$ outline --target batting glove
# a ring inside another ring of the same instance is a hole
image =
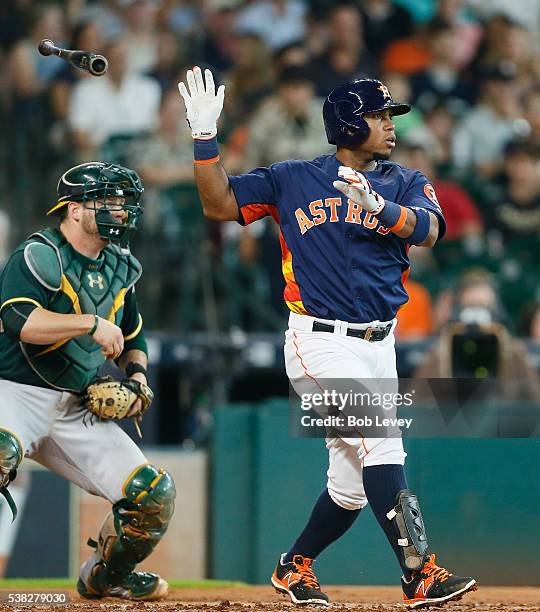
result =
[[[337,180],[333,182],[333,186],[344,194],[352,201],[360,205],[366,211],[375,215],[379,214],[383,209],[385,205],[385,200],[371,188],[367,180],[363,174],[348,167],[344,166],[340,166],[338,170],[338,176],[345,180]]]
[[[223,108],[225,86],[221,85],[216,92],[212,73],[209,69],[205,69],[205,80],[200,69],[197,65],[193,70],[188,70],[186,76],[189,92],[183,82],[178,83],[179,92],[185,103],[188,122],[192,131],[192,137],[198,139],[209,139],[215,137],[217,133],[217,121]]]

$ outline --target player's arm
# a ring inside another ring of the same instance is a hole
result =
[[[56,256],[48,246],[32,243],[23,251],[16,252],[6,265],[3,276],[0,298],[0,316],[5,333],[13,339],[36,345],[48,345],[90,333],[95,341],[103,347],[104,354],[109,357],[119,354],[124,346],[121,330],[111,322],[91,314],[62,314],[46,309],[60,283],[60,272],[55,273]]]
[[[147,385],[148,348],[144,333],[142,317],[139,312],[134,289],[132,288],[127,292],[122,319],[120,325],[124,338],[124,350],[116,362],[119,367],[125,371],[126,377],[137,381],[142,384]],[[138,399],[131,408],[130,412],[125,416],[130,417],[139,413],[142,407],[141,399]]]
[[[423,207],[408,207],[386,200],[372,190],[368,182],[361,173],[342,165],[338,170],[338,174],[343,180],[334,181],[333,186],[371,214],[377,217],[387,228],[405,241],[416,246],[431,247],[436,243],[441,233],[439,221],[435,214]]]
[[[194,145],[195,178],[205,216],[218,221],[239,220],[239,207],[234,193],[230,185],[228,176],[219,160],[219,155],[217,141],[217,121],[223,107],[224,93],[224,85],[220,86],[216,92],[212,73],[207,68],[204,79],[200,68],[196,66],[193,70],[189,70],[186,75],[187,87],[182,81],[178,85],[180,93],[184,100],[186,106],[187,118],[191,128]]]
[[[398,237],[405,239],[410,238],[413,234],[418,222],[417,215],[415,211],[409,208],[401,206],[406,212],[405,221],[402,228],[394,232]],[[426,211],[429,217],[429,225],[426,239],[422,242],[419,243],[415,246],[429,247],[433,247],[438,240],[439,232],[439,222],[436,216],[429,211]]]
[[[143,327],[143,320],[138,308],[134,289],[132,287],[126,295],[123,314],[120,326],[124,339],[124,350],[117,361],[117,365],[125,371],[127,376],[146,384],[147,380],[146,370],[148,363],[148,349]]]

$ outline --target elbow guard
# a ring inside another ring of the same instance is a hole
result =
[[[428,237],[430,232],[431,220],[430,214],[427,210],[420,208],[413,208],[416,215],[416,224],[412,234],[404,240],[413,245],[421,245]]]

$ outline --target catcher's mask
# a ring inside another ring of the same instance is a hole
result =
[[[99,162],[88,162],[74,167],[66,171],[59,180],[57,188],[58,201],[46,214],[50,215],[58,215],[62,213],[66,205],[71,201],[83,203],[85,207],[95,211],[96,222],[100,236],[104,239],[118,244],[124,247],[128,245],[131,232],[137,228],[138,221],[143,211],[140,201],[144,189],[140,178],[135,171],[118,165]],[[116,220],[110,212],[122,210],[127,213],[122,221]]]

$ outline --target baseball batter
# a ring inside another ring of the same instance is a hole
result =
[[[111,501],[112,509],[102,524],[97,541],[88,541],[96,550],[82,566],[77,589],[86,598],[115,597],[140,600],[159,599],[167,594],[168,583],[156,574],[133,571],[136,565],[150,554],[164,534],[174,510],[175,486],[167,471],[150,465],[136,444],[111,420],[99,420],[87,408],[94,409],[100,418],[127,398],[126,416],[138,419],[153,397],[146,384],[147,347],[133,287],[141,275],[141,266],[127,248],[129,233],[135,229],[142,210],[140,200],[143,189],[137,173],[126,168],[93,161],[69,169],[58,181],[58,201],[47,213],[59,217],[59,226],[34,233],[13,252],[0,277],[0,315],[1,321],[0,350],[0,491],[17,514],[8,488],[24,455],[31,458],[91,493]],[[115,359],[128,377],[123,383],[95,382],[97,372],[106,359]]]
[[[286,372],[295,390],[318,392],[321,379],[397,379],[393,332],[397,309],[408,300],[403,284],[409,270],[408,251],[410,245],[432,247],[445,232],[445,223],[431,183],[421,173],[388,161],[396,142],[393,117],[410,111],[409,105],[394,102],[386,86],[376,79],[353,80],[331,91],[322,110],[329,142],[337,146],[337,152],[308,161],[289,160],[229,178],[220,163],[216,141],[217,121],[223,106],[224,86],[215,91],[212,72],[197,67],[187,72],[187,84],[179,83],[194,141],[195,175],[204,213],[209,218],[222,221],[235,220],[244,226],[269,215],[279,224],[285,287],[284,298],[291,311],[285,343]],[[273,585],[297,604],[329,603],[313,571],[313,559],[350,528],[363,506],[370,505],[401,566],[404,603],[413,609],[456,599],[477,586],[473,578],[456,576],[436,564],[435,555],[429,553],[426,533],[416,496],[408,490],[404,469],[405,454],[400,437],[368,438],[357,437],[353,439],[328,438],[329,465],[327,486],[316,503],[306,527],[288,551],[280,557],[271,580]]]

